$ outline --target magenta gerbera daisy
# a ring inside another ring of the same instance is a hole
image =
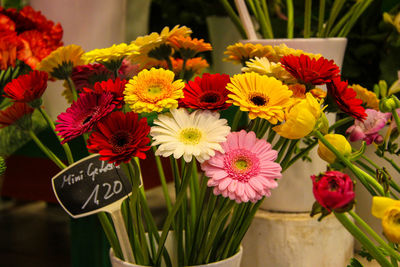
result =
[[[124,104],[124,95],[123,93],[127,82],[126,80],[122,80],[118,78],[114,80],[110,79],[106,81],[98,82],[94,84],[93,89],[91,88],[83,88],[83,91],[89,93],[94,92],[100,94],[107,92],[111,93],[112,94],[114,98],[113,102],[116,106],[117,109],[121,109]]]
[[[93,153],[98,153],[101,155],[100,159],[118,165],[123,162],[129,162],[134,156],[143,159],[147,158],[144,152],[151,148],[148,144],[151,140],[147,136],[150,131],[150,126],[148,126],[146,118],[138,119],[138,115],[133,112],[124,113],[120,111],[117,111],[112,113],[97,123],[95,132],[94,130],[88,140],[88,150]]]
[[[83,65],[74,67],[71,76],[77,91],[81,92],[83,88],[90,88],[92,89],[95,83],[105,81],[114,76],[111,71],[107,70],[102,64],[96,63],[95,64]]]
[[[303,54],[299,56],[288,55],[281,58],[281,63],[284,68],[294,77],[300,81],[305,84],[320,85],[325,84],[331,81],[333,77],[339,76],[340,71],[339,67],[335,64],[333,60],[329,60],[323,57],[318,58],[320,59],[311,58],[308,56]]]
[[[93,93],[88,93],[86,94],[81,94],[78,100],[71,105],[65,112],[60,114],[57,118],[57,124],[55,129],[63,139],[62,144],[63,144],[91,130],[96,122],[111,112],[116,106],[112,103],[113,99],[113,95],[110,93],[99,94]]]
[[[227,83],[231,80],[228,74],[220,74],[218,73],[214,74],[204,73],[201,78],[197,76],[194,81],[189,81],[185,86],[184,91],[184,98],[179,100],[179,105],[183,107],[187,107],[195,109],[222,110],[226,109],[232,104],[225,101],[228,100],[228,94],[229,92],[226,88]]]
[[[272,149],[270,144],[262,139],[257,139],[255,133],[243,131],[230,133],[227,137],[227,141],[221,144],[225,152],[223,153],[217,151],[214,157],[205,162],[201,166],[202,169],[209,178],[208,187],[214,187],[213,192],[217,195],[221,194],[239,203],[248,201],[255,202],[259,200],[264,196],[270,196],[270,189],[278,187],[275,179],[281,178],[281,166],[273,160],[277,159],[278,152]]]

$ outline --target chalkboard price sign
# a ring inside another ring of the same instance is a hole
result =
[[[83,159],[75,163],[62,171],[52,178],[52,187],[59,202],[69,215],[74,218],[78,218],[90,215],[102,211],[109,211],[108,207],[114,203],[119,202],[126,198],[132,191],[132,187],[127,177],[120,167],[100,160],[100,154],[94,154]]]

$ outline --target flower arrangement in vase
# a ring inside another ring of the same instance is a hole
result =
[[[282,173],[318,143],[313,139],[307,148],[297,150],[300,139],[315,136],[325,143],[330,144],[324,136],[346,122],[356,119],[364,120],[367,115],[355,93],[340,77],[340,69],[334,62],[321,56],[281,46],[267,46],[253,52],[253,56],[263,52],[272,63],[256,59],[246,72],[230,77],[224,74],[203,74],[191,80],[194,74],[199,74],[208,64],[198,54],[212,49],[211,44],[191,37],[191,30],[184,26],[177,26],[140,37],[129,44],[123,43],[85,53],[79,45],[62,46],[53,51],[26,74],[14,77],[4,86],[4,95],[12,102],[0,112],[0,127],[15,127],[29,134],[38,147],[63,171],[78,160],[73,157],[69,144],[74,139],[83,138],[88,152],[100,154],[100,160],[122,169],[129,178],[132,189],[121,207],[127,243],[121,242],[117,227],[105,212],[98,214],[115,256],[129,263],[144,266],[193,266],[225,261],[239,252],[241,242],[258,208],[277,186]],[[148,204],[142,181],[140,162],[147,157],[148,153],[154,153],[168,213],[161,229],[157,228]],[[41,98],[49,78],[66,81],[64,94],[73,104],[58,116],[55,123],[50,119],[42,105]],[[32,113],[37,109],[54,132],[62,145],[67,162],[63,161],[39,139],[32,129]],[[317,87],[325,84],[328,88],[328,97],[336,106],[336,112],[341,110],[350,116],[329,126],[325,114],[324,100],[326,93]],[[160,157],[168,157],[170,161],[175,199],[171,199],[165,172]],[[220,115],[227,109],[235,109],[235,116],[227,120]],[[175,248],[172,253],[166,246],[167,239],[171,237]],[[239,60],[249,59],[249,55],[240,54]],[[315,178],[315,182],[324,180]]]

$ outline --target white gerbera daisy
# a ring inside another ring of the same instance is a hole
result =
[[[219,113],[213,112],[206,110],[199,110],[195,111],[190,114],[186,109],[181,108],[179,109],[172,109],[169,113],[160,115],[154,122],[155,126],[151,127],[150,135],[154,138],[153,146],[159,145],[156,154],[166,157],[172,155],[177,159],[183,157],[186,162],[190,162],[193,156],[201,163],[215,155],[215,151],[224,152],[220,144],[225,141],[231,129],[227,124],[227,120],[221,119]]]

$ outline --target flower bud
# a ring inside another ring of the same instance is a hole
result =
[[[313,193],[316,200],[321,206],[330,211],[334,210],[337,211],[343,212],[351,209],[353,204],[355,195],[354,190],[354,186],[353,182],[350,177],[346,174],[342,173],[338,171],[328,171],[318,176],[313,175],[311,178],[313,182]]]
[[[351,146],[344,136],[343,135],[335,134],[328,134],[323,137],[344,156],[348,156],[351,154],[352,150]],[[319,140],[318,154],[320,158],[326,161],[331,164],[335,162],[336,161],[336,157],[334,153]]]
[[[393,96],[382,98],[379,104],[379,108],[381,111],[382,112],[390,112],[395,109],[400,108],[400,101],[395,95],[391,95]]]

